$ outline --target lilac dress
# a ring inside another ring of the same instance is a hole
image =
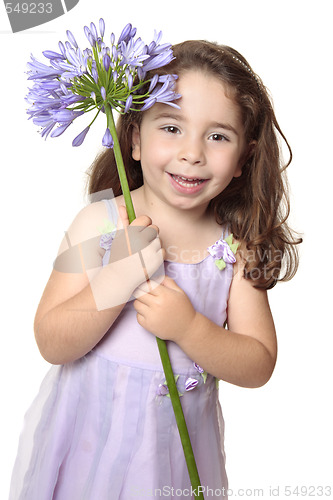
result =
[[[155,336],[141,327],[137,321],[132,301],[127,303],[121,314],[97,346],[83,358],[63,366],[52,366],[42,384],[38,395],[27,413],[12,477],[10,500],[126,500],[171,497],[172,489],[184,492],[184,497],[188,497],[191,486],[170,398],[168,394]],[[224,424],[218,396],[217,380],[201,371],[174,342],[168,341],[167,345],[178,387],[202,486],[214,490],[227,490],[224,448]],[[196,310],[222,326],[226,319],[227,302],[232,275],[232,264],[228,264],[222,271],[215,266],[213,257],[209,255],[196,265],[165,261],[165,271],[187,294]],[[110,203],[109,216],[115,222]]]

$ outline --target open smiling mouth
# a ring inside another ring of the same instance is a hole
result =
[[[181,194],[190,195],[199,193],[202,190],[209,179],[205,179],[194,177],[187,177],[174,174],[167,172],[172,186],[174,190]]]
[[[189,178],[169,173],[169,174],[175,182],[176,182],[181,186],[185,187],[186,188],[191,188],[196,187],[203,183],[207,181],[207,179],[193,178]]]

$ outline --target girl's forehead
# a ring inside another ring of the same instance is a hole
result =
[[[183,82],[190,83],[194,81],[202,80],[214,82],[218,83],[223,86],[223,82],[218,76],[213,73],[209,71],[202,70],[199,68],[192,68],[194,69],[189,69],[181,71],[178,75],[178,80],[177,78],[176,86]]]
[[[201,111],[202,116],[206,116],[219,118],[221,115],[226,116],[236,124],[240,126],[242,122],[241,117],[242,113],[240,108],[233,98],[229,88],[219,77],[211,73],[198,70],[187,70],[180,74],[176,84],[176,89],[177,93],[181,94],[181,98],[175,102],[180,106],[180,113],[190,114]]]

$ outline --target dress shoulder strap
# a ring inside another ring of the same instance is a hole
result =
[[[105,204],[107,208],[108,216],[108,217],[111,222],[116,225],[118,218],[118,214],[117,210],[116,205],[113,200],[114,199],[104,199],[102,200]]]
[[[227,226],[223,226],[222,228],[222,232],[220,240],[221,239],[225,240],[228,236],[229,236],[230,232],[229,228]]]
[[[112,197],[112,199],[106,199],[100,200],[105,203],[107,210],[108,218],[112,225],[117,226],[118,214],[117,208],[115,203]],[[108,264],[109,262],[110,256],[110,252],[112,241],[112,237],[110,237],[109,245],[105,246],[100,243],[100,247],[101,245],[106,250],[104,255],[102,261],[103,266]],[[101,241],[103,237],[104,236],[102,236]]]

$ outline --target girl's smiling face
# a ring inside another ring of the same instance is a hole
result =
[[[140,130],[136,128],[133,133],[133,158],[141,163],[143,174],[145,191],[176,208],[185,209],[207,206],[211,199],[221,193],[234,177],[240,176],[244,157],[247,150],[239,108],[231,99],[226,96],[223,84],[217,77],[198,71],[190,70],[181,74],[177,84],[177,91],[183,96],[177,102],[181,109],[176,109],[165,104],[156,104],[143,114]]]

